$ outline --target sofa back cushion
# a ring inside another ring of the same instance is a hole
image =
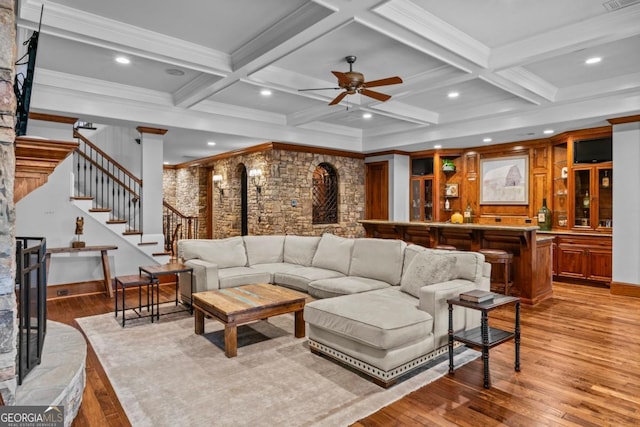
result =
[[[454,279],[465,279],[476,283],[480,283],[482,279],[484,268],[484,255],[476,252],[448,251],[451,253],[446,255],[455,257],[457,261],[455,266],[454,273],[451,278]]]
[[[374,279],[386,282],[392,285],[398,285],[400,281],[406,243],[400,240],[368,238],[360,238],[355,240],[353,247],[349,272],[349,276],[356,276]]]
[[[281,235],[266,235],[262,236],[244,236],[243,238],[246,250],[249,265],[273,263],[279,263],[283,262],[285,236]]]
[[[400,287],[401,290],[419,299],[419,291],[421,287],[451,280],[456,272],[456,263],[457,259],[453,256],[424,251],[415,255],[403,275],[401,280]]]
[[[244,239],[240,236],[230,238],[209,240],[205,239],[185,240],[178,241],[179,250],[179,254],[185,261],[191,259],[201,259],[212,263],[217,264],[218,268],[241,267],[247,265],[247,258],[243,240]]]
[[[341,273],[347,275],[349,271],[352,250],[354,243],[354,239],[349,239],[326,233],[322,235],[312,262],[312,267],[322,268],[340,272]]]
[[[284,262],[304,266],[311,266],[315,254],[320,240],[320,236],[308,236],[286,235],[284,243]]]
[[[415,244],[410,244],[406,247],[405,251],[402,271],[402,275],[404,275],[408,268],[408,267],[415,256],[420,253],[429,251],[428,249],[422,246]]]

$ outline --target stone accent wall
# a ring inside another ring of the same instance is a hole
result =
[[[14,0],[0,0],[0,391],[7,405],[15,402],[16,378],[16,367],[15,360],[17,349],[17,311],[15,293],[15,210],[14,201],[15,155],[14,145],[15,137],[15,117],[16,101],[13,89],[15,55],[16,57]]]
[[[207,203],[207,192],[209,172],[224,176],[219,189],[214,188],[211,199],[213,239],[241,235],[242,174],[252,169],[262,169],[260,192],[251,178],[247,177],[247,204],[248,234],[253,235],[284,234],[317,235],[327,232],[347,237],[364,237],[364,231],[358,220],[364,218],[364,160],[349,157],[280,149],[267,149],[259,152],[243,153],[216,161],[206,167],[178,169],[174,181],[169,170],[165,171],[165,195],[176,193],[176,208],[185,212],[193,208],[193,202],[198,201],[198,214],[200,219],[201,237],[206,237]],[[312,177],[315,167],[324,162],[331,164],[337,170],[339,182],[339,224],[312,225]]]

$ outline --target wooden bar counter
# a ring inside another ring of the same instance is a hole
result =
[[[360,222],[365,229],[367,237],[397,239],[431,248],[439,244],[453,245],[459,250],[467,250],[476,251],[483,248],[502,249],[510,252],[514,255],[513,270],[514,291],[517,292],[523,303],[532,305],[552,297],[552,237],[537,235],[538,226],[516,226],[410,222],[395,222],[375,220],[361,220]]]

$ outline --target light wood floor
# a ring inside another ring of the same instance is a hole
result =
[[[491,349],[490,358],[492,388],[486,391],[482,386],[482,363],[479,359],[460,368],[451,376],[447,375],[358,422],[354,426],[500,426],[640,426],[640,299],[609,295],[609,289],[554,283],[554,299],[533,306],[522,306],[521,373],[513,371],[514,351],[513,341]],[[73,425],[77,427],[126,426],[130,424],[93,350],[89,348],[87,362],[87,383],[80,412]],[[73,318],[113,311],[112,301],[105,296],[97,295],[48,301],[49,318],[76,326]],[[492,326],[507,328],[513,325],[513,310],[491,312],[490,322]],[[171,286],[163,290],[171,297]]]

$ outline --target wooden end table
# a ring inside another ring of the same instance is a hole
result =
[[[175,283],[176,289],[175,304],[178,305],[179,281],[179,273],[187,272],[190,273],[191,279],[191,292],[193,296],[194,287],[193,268],[180,263],[173,262],[159,265],[143,266],[139,267],[139,271],[140,275],[146,274],[153,280],[158,280],[160,276],[167,275],[175,275]],[[156,287],[157,293],[156,303],[157,307],[156,316],[159,321],[160,313],[159,307],[160,303],[159,285]],[[192,303],[189,307],[190,314],[194,313]]]
[[[454,374],[453,353],[453,345],[454,341],[459,341],[473,347],[478,347],[482,349],[482,354],[484,374],[484,388],[490,388],[491,383],[490,379],[489,364],[489,349],[512,339],[515,339],[515,371],[520,372],[520,298],[493,293],[493,299],[485,302],[479,303],[462,300],[458,297],[447,300],[449,313],[448,345],[449,349],[449,374]],[[458,306],[481,311],[481,325],[480,327],[454,334],[453,327],[453,306]],[[511,304],[515,305],[515,322],[514,331],[512,332],[490,327],[488,324],[488,313],[493,310]]]
[[[195,312],[195,334],[204,334],[204,316],[209,315],[225,325],[224,335],[225,355],[229,358],[237,356],[237,325],[264,319],[278,315],[293,312],[295,316],[295,338],[301,338],[305,337],[305,324],[303,316],[306,295],[298,292],[270,284],[255,284],[217,290],[194,293],[192,299]]]

